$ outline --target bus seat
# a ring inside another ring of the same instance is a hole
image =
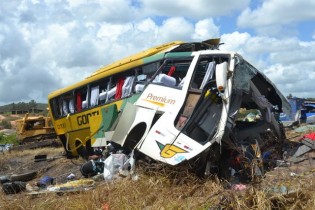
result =
[[[117,83],[116,86],[115,98],[114,98],[115,100],[118,99],[122,98],[123,91],[123,87],[125,80],[124,78],[119,78]]]
[[[131,94],[134,81],[135,77],[134,76],[130,76],[126,78],[123,85],[122,90],[122,98],[128,97]]]
[[[135,92],[138,93],[143,92],[144,86],[146,85],[142,84],[136,84],[135,88]]]
[[[137,77],[137,82],[142,81],[146,81],[147,77],[147,75],[143,74],[139,75]]]
[[[102,91],[99,95],[99,99],[101,102],[105,102],[106,100],[107,95],[107,91]]]
[[[63,100],[62,105],[62,110],[64,115],[67,115],[69,113],[68,108],[68,102],[65,100]]]
[[[170,76],[172,76],[176,69],[176,67],[175,66],[171,66],[171,67],[167,75]]]
[[[84,109],[88,107],[87,100],[83,100],[85,101],[82,101],[82,109]]]
[[[160,83],[164,84],[168,86],[175,86],[176,84],[176,79],[172,77],[165,74],[159,74],[158,77],[157,82]]]
[[[81,111],[82,109],[82,102],[81,93],[77,93],[76,96],[76,105],[77,111]]]
[[[108,98],[109,99],[110,99],[115,96],[117,87],[116,86],[114,87],[107,92]]]
[[[74,98],[72,98],[71,100],[70,98],[69,105],[69,109],[70,113],[74,113],[75,111]]]
[[[91,88],[91,93],[90,106],[92,107],[98,105],[99,97],[99,86],[96,86]]]

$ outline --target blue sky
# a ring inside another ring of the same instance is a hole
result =
[[[114,61],[156,45],[175,40],[190,41],[200,41],[212,38],[220,37],[225,44],[221,46],[222,50],[236,51],[269,77],[286,97],[289,93],[298,97],[315,97],[315,1],[303,0],[258,0],[254,1],[246,0],[231,1],[227,0],[174,0],[170,1],[154,0],[9,0],[0,2],[0,105],[16,102],[35,100],[39,102],[47,102],[47,95],[51,92],[79,81],[101,67]]]

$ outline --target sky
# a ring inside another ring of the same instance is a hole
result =
[[[39,103],[47,103],[47,97],[49,93],[77,82],[83,79],[99,68],[117,60],[157,45],[172,41],[179,40],[187,42],[194,41],[201,41],[213,38],[220,38],[222,43],[220,50],[229,50],[238,52],[248,61],[267,76],[285,96],[291,95],[303,98],[315,98],[315,0],[240,0],[236,1],[224,0],[173,0],[169,1],[161,0],[0,0],[0,105],[34,100]]]

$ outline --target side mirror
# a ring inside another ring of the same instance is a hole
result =
[[[227,80],[228,65],[227,62],[222,62],[224,63],[218,64],[216,66],[216,78],[217,88],[220,93],[223,93],[225,91]]]

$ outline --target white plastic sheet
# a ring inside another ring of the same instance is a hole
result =
[[[128,159],[126,155],[124,154],[111,154],[104,162],[104,173],[103,171],[104,179],[106,180],[110,180],[114,178],[114,176],[118,174],[120,170],[127,170],[127,164],[124,163],[126,163]]]

